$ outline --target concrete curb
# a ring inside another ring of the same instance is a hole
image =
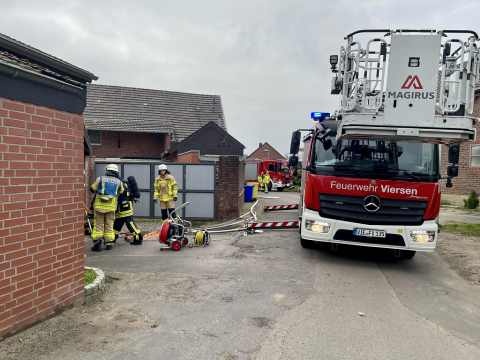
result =
[[[93,301],[101,298],[105,294],[107,290],[107,286],[105,280],[105,274],[101,269],[97,268],[89,267],[85,266],[85,270],[89,269],[93,270],[97,273],[97,277],[95,278],[94,282],[84,287],[84,294],[85,304],[89,304]]]

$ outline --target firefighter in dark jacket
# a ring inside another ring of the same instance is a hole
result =
[[[94,225],[92,233],[92,237],[94,244],[92,251],[101,251],[101,240],[104,239],[107,250],[111,250],[114,241],[113,224],[115,217],[115,213],[117,206],[117,198],[124,190],[122,186],[122,179],[119,174],[117,165],[111,164],[106,167],[105,176],[98,177],[95,182],[91,185],[90,191],[95,193],[94,204]]]
[[[125,224],[135,240],[129,244],[132,245],[142,245],[143,238],[141,233],[134,221],[133,214],[133,202],[141,196],[134,176],[130,176],[122,184],[123,192],[118,199],[118,206],[115,221],[113,226],[113,230],[115,235],[115,241],[117,240],[124,224]]]

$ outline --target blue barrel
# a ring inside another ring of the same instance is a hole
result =
[[[251,202],[253,197],[253,192],[255,185],[245,185],[244,189],[245,197],[245,202]]]

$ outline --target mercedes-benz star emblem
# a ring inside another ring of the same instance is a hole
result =
[[[372,185],[375,185],[376,183],[375,179],[374,181],[373,179],[371,182]]]
[[[369,212],[375,212],[379,210],[381,206],[381,202],[379,197],[376,195],[372,194],[366,196],[363,201],[363,208]]]

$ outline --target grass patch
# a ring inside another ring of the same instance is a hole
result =
[[[85,272],[85,286],[89,285],[89,284],[93,283],[97,276],[97,274],[94,270],[90,269],[86,269]]]
[[[294,185],[294,186],[290,188],[286,188],[282,191],[289,192],[297,192],[297,194],[300,188],[300,185]]]
[[[469,236],[480,236],[480,224],[476,224],[456,223],[451,223],[453,224],[439,225],[439,226],[442,231]]]

